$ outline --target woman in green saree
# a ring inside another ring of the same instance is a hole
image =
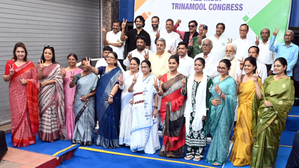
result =
[[[284,131],[288,114],[292,107],[294,100],[294,89],[293,82],[290,77],[286,76],[287,62],[283,57],[276,59],[274,63],[274,70],[276,74],[266,78],[261,88],[258,85],[258,77],[259,73],[255,73],[253,77],[255,82],[256,94],[253,101],[253,114],[252,125],[253,137],[256,138],[253,146],[252,155],[252,161],[251,168],[270,168],[274,167],[278,151],[280,138],[281,133]]]

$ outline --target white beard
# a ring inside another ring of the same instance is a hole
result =
[[[226,56],[229,60],[233,60],[235,58],[235,54],[233,55],[227,54]]]

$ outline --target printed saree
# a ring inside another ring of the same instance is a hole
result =
[[[283,79],[274,80],[274,76],[270,76],[266,78],[261,89],[262,100],[259,100],[255,95],[253,102],[253,118],[252,123],[253,135],[256,139],[253,145],[252,155],[252,159],[251,168],[263,168],[267,167],[271,168],[275,166],[276,159],[279,147],[280,135],[284,131],[286,124],[286,119],[290,110],[291,110],[294,100],[294,89],[293,80],[289,77],[281,78]],[[271,107],[266,107],[264,103],[265,100],[270,101],[273,106]]]

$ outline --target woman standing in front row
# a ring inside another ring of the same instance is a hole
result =
[[[75,75],[81,73],[82,71],[82,69],[78,68],[76,65],[78,59],[77,55],[72,53],[67,56],[69,67],[65,68],[62,68],[62,75],[64,82],[64,90],[65,100],[64,98],[65,105],[65,109],[66,125],[67,135],[66,139],[71,140],[72,138],[75,126],[75,119],[73,107],[74,99],[76,90],[76,86],[75,86],[72,88],[70,88],[70,83],[72,79],[70,77],[72,73]]]
[[[286,119],[290,110],[291,110],[294,100],[294,89],[293,80],[286,75],[287,63],[286,59],[279,57],[274,62],[274,70],[277,75],[272,75],[266,78],[262,86],[263,87],[259,87],[258,78],[259,73],[257,73],[253,76],[255,84],[256,94],[253,100],[253,120],[252,124],[253,135],[256,139],[253,145],[252,156],[252,160],[251,167],[258,168],[271,167],[275,166],[276,159],[279,147],[280,138],[281,134],[284,130],[286,125]]]
[[[88,61],[87,58],[85,64],[93,73],[101,75],[101,77],[98,81],[96,95],[96,106],[97,118],[99,122],[99,127],[96,139],[96,145],[102,146],[104,148],[115,148],[119,147],[119,129],[120,107],[121,107],[120,100],[120,94],[118,78],[122,74],[121,70],[117,65],[117,60],[118,58],[116,52],[109,52],[106,58],[108,65],[99,67],[100,68],[95,68],[90,65],[90,58]]]
[[[187,95],[186,107],[185,109],[186,131],[186,141],[187,151],[185,159],[190,160],[193,158],[194,161],[199,161],[204,158],[206,145],[207,141],[205,133],[204,135],[205,120],[209,107],[209,100],[211,96],[211,92],[210,91],[212,86],[212,82],[211,78],[203,73],[203,69],[205,68],[205,60],[202,58],[197,58],[194,62],[194,67],[195,73],[191,75],[182,81],[182,95]]]
[[[237,76],[236,82],[237,84],[237,91],[239,98],[239,104],[238,109],[237,120],[236,125],[234,129],[234,134],[232,139],[234,140],[234,146],[230,156],[230,160],[234,166],[238,166],[238,167],[252,164],[251,163],[251,153],[254,140],[252,134],[252,104],[255,93],[255,85],[253,79],[253,74],[256,73],[256,59],[251,56],[245,59],[244,63],[244,67],[245,75]],[[258,82],[259,86],[261,86],[263,81],[259,77]]]
[[[161,78],[160,89],[158,93],[162,97],[161,101],[160,114],[162,120],[163,134],[163,145],[159,153],[160,156],[165,157],[176,158],[180,158],[184,157],[185,153],[185,139],[184,108],[185,110],[184,104],[186,97],[181,95],[182,80],[184,77],[182,74],[178,73],[177,69],[179,65],[179,55],[173,55],[169,58],[168,63],[170,72],[165,74]]]
[[[155,154],[156,150],[160,149],[160,145],[158,133],[157,115],[158,103],[158,95],[156,94],[159,90],[158,80],[151,72],[151,64],[148,60],[144,60],[141,64],[141,70],[143,74],[138,74],[134,76],[132,83],[128,90],[130,92],[134,92],[132,121],[131,138],[131,144],[130,148],[132,152],[144,150],[145,153],[150,154]]]
[[[71,89],[76,85],[77,85],[74,104],[74,109],[75,119],[74,121],[75,125],[74,132],[72,138],[72,143],[78,143],[82,145],[86,145],[91,146],[93,143],[93,138],[95,123],[94,118],[95,120],[95,97],[96,89],[98,78],[98,76],[93,73],[86,67],[84,58],[81,62],[81,66],[84,71],[75,75],[75,72],[71,72],[71,81],[69,85]]]
[[[228,75],[231,65],[230,61],[227,59],[222,59],[219,63],[217,68],[220,76],[215,77],[213,81],[213,86],[211,90],[212,95],[210,99],[210,107],[208,115],[207,115],[205,131],[206,131],[206,134],[210,133],[213,139],[210,145],[206,159],[206,161],[216,166],[222,165],[226,161],[229,150],[229,137],[233,122],[234,118],[234,113],[237,103],[236,84],[234,79]]]
[[[119,83],[119,87],[122,91],[121,96],[121,108],[120,123],[119,144],[119,145],[123,145],[130,146],[131,142],[131,136],[132,116],[132,109],[133,93],[128,91],[128,89],[130,86],[132,82],[134,75],[140,74],[139,73],[140,60],[136,57],[133,57],[130,61],[130,70],[126,71],[123,75],[120,75],[118,79]]]
[[[52,142],[57,139],[66,139],[65,117],[64,104],[63,81],[61,72],[61,68],[59,64],[55,62],[55,56],[54,47],[47,45],[45,45],[43,51],[41,58],[37,67],[38,78],[40,81],[39,106],[40,113],[39,138],[43,140],[43,141],[47,141]]]
[[[10,103],[11,125],[11,135],[13,146],[21,147],[24,146],[28,146],[36,142],[36,135],[38,131],[39,126],[38,107],[38,99],[39,83],[36,72],[35,67],[33,63],[27,59],[27,50],[24,43],[20,42],[15,44],[13,51],[13,58],[7,62],[5,69],[5,73],[3,77],[4,81],[9,82],[9,99]]]

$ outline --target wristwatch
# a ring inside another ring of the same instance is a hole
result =
[[[154,109],[158,109],[158,107],[156,106],[154,106]]]
[[[222,94],[222,92],[221,92],[217,95],[221,96]]]

